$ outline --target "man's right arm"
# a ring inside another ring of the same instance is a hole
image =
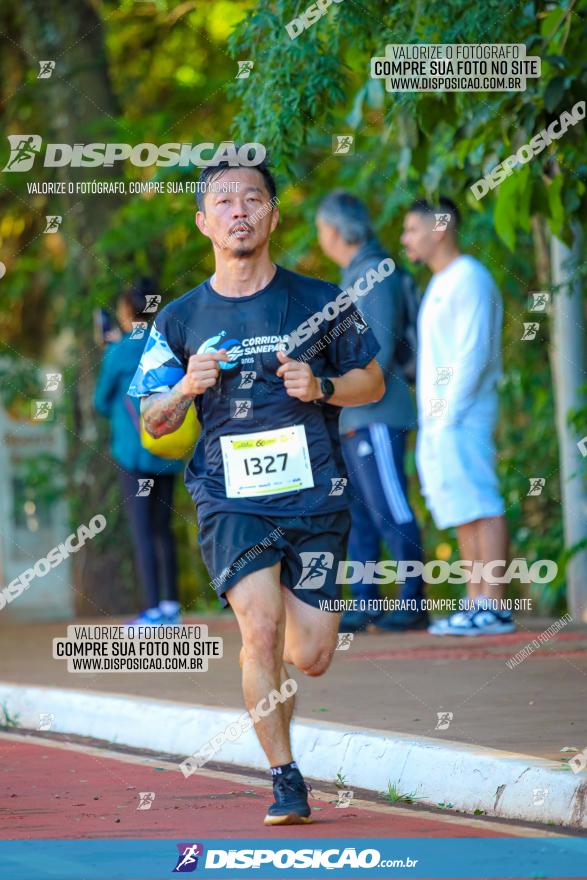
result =
[[[141,399],[140,409],[145,429],[151,437],[157,438],[175,431],[180,427],[193,400],[191,396],[186,397],[181,388],[183,382],[183,378],[171,391],[155,393]]]
[[[395,353],[401,332],[403,304],[403,296],[399,269],[396,266],[392,274],[375,282],[370,292],[356,301],[355,306],[363,315],[374,334],[380,347],[376,357],[386,379],[390,376],[395,360]],[[374,267],[370,259],[361,261],[355,268],[353,272],[344,276],[345,289],[353,286],[360,278],[364,278],[366,271]]]
[[[155,439],[174,432],[180,427],[194,398],[215,385],[220,371],[219,361],[229,361],[225,350],[202,354],[192,355],[189,360],[186,374],[170,391],[155,393],[141,399],[141,412],[147,433]]]
[[[373,289],[361,300],[357,304],[376,337],[380,347],[376,357],[386,379],[390,376],[395,360],[395,354],[401,327],[402,297],[401,283],[399,273],[396,269],[392,275],[374,284]]]

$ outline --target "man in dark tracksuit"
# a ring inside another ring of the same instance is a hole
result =
[[[375,284],[370,292],[356,302],[381,345],[377,358],[386,380],[386,394],[376,403],[344,408],[339,419],[342,448],[349,476],[352,524],[348,548],[348,559],[362,563],[376,562],[380,555],[380,542],[384,541],[396,561],[422,561],[422,552],[419,528],[407,497],[404,458],[408,430],[416,426],[415,409],[407,383],[394,356],[402,332],[403,302],[399,274],[397,270]],[[372,232],[367,209],[359,199],[348,193],[337,191],[327,196],[319,206],[317,217],[318,236],[323,253],[343,268],[341,286],[347,289],[389,258]],[[373,601],[379,599],[379,590],[366,567],[364,581],[352,585],[353,599],[368,601],[363,610],[349,611],[342,618],[341,631],[356,631],[364,629],[371,623],[387,630],[425,629],[429,616],[419,606],[424,593],[421,576],[407,577],[401,588],[400,599],[416,601],[403,603],[400,609],[385,613],[376,611]]]

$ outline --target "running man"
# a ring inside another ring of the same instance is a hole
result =
[[[417,388],[419,430],[417,444],[417,464],[423,493],[438,529],[456,527],[461,560],[493,562],[494,583],[471,579],[467,586],[472,611],[458,612],[428,628],[432,634],[472,636],[507,633],[516,629],[511,614],[493,606],[503,598],[503,586],[498,581],[507,565],[508,533],[495,467],[495,448],[493,438],[498,412],[497,382],[501,374],[502,301],[490,272],[478,260],[460,251],[457,234],[460,216],[454,202],[441,197],[437,208],[422,200],[414,203],[407,213],[401,240],[411,261],[425,263],[433,273],[419,312]]]
[[[213,243],[215,274],[158,313],[129,394],[140,397],[147,430],[154,438],[176,430],[193,402],[203,430],[185,474],[186,484],[197,507],[202,555],[222,604],[234,610],[242,637],[241,663],[245,704],[250,712],[289,677],[283,663],[290,663],[309,676],[321,676],[329,667],[336,645],[340,614],[326,609],[341,594],[335,578],[339,560],[345,559],[350,520],[345,494],[330,495],[331,485],[344,474],[336,414],[341,407],[376,401],[384,394],[384,379],[375,358],[380,347],[368,326],[338,328],[356,307],[335,285],[302,276],[275,265],[269,256],[269,239],[278,222],[275,181],[264,163],[253,167],[231,167],[225,162],[201,171],[196,226]],[[290,737],[293,697],[256,722],[255,731],[272,769],[274,800],[264,821],[268,826],[311,822],[306,785],[292,755]],[[321,555],[328,564],[317,584],[299,584],[304,568]],[[235,416],[237,402],[248,400],[246,418]]]

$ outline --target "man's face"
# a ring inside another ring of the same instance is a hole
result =
[[[327,257],[335,262],[339,262],[337,258],[338,253],[338,249],[337,245],[339,240],[339,234],[335,227],[327,223],[318,215],[316,219],[317,234],[319,244],[323,252]]]
[[[433,214],[429,215],[418,212],[411,212],[406,215],[404,222],[404,230],[400,240],[410,261],[416,263],[428,263],[436,250],[440,241],[445,234],[441,232],[433,232],[435,218]]]
[[[128,304],[123,299],[119,298],[116,307],[116,317],[119,325],[124,332],[131,332],[134,315]]]
[[[215,179],[212,184],[213,191],[207,192],[204,197],[204,211],[198,211],[196,215],[196,223],[201,232],[212,240],[217,249],[227,256],[246,257],[259,252],[265,245],[278,220],[278,211],[270,206],[270,196],[262,174],[256,169],[236,168],[228,169]]]

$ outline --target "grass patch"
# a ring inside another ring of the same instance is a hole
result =
[[[344,775],[340,770],[336,775],[335,784],[337,788],[346,789],[347,785],[346,779]]]
[[[18,713],[11,715],[7,707],[6,703],[2,703],[4,704],[0,704],[0,726],[2,727],[15,728],[19,726],[19,717]]]
[[[422,799],[416,796],[415,792],[409,793],[402,793],[395,783],[388,782],[387,790],[382,793],[384,798],[392,804],[402,803],[413,804]]]

